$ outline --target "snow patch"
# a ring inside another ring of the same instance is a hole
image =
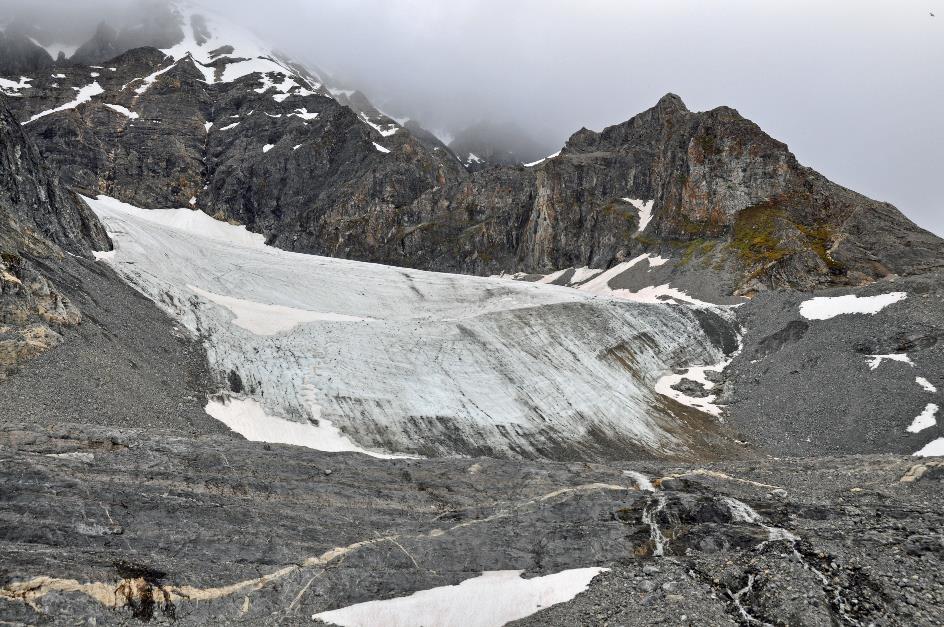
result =
[[[908,294],[904,292],[894,292],[880,295],[859,297],[855,295],[850,295],[835,297],[815,297],[800,304],[800,315],[809,320],[823,320],[830,319],[839,315],[852,314],[875,314],[890,305],[905,299]]]
[[[372,142],[376,150],[382,153],[389,153],[392,151],[391,150],[375,142]]]
[[[922,377],[916,377],[915,382],[920,386],[927,392],[932,393],[937,393],[937,388],[932,384],[926,378]]]
[[[318,116],[318,112],[308,112],[306,108],[298,108],[294,112],[289,114],[291,116],[298,117],[306,121],[315,120]]]
[[[188,288],[202,297],[224,307],[236,316],[231,323],[257,335],[268,336],[288,331],[301,324],[313,322],[365,322],[373,319],[333,313],[319,312],[257,302],[214,293],[187,284]]]
[[[9,79],[0,77],[0,91],[1,91],[8,96],[20,96],[19,91],[30,88],[29,83],[33,80],[30,78],[21,76],[19,81],[15,82]]]
[[[135,79],[121,88],[123,89],[129,85],[140,80],[142,84],[134,90],[137,95],[143,95],[159,77],[174,68],[178,64],[175,62],[141,79]]]
[[[673,373],[660,377],[655,385],[655,391],[680,403],[716,417],[720,416],[723,410],[721,406],[715,404],[717,396],[713,393],[701,398],[692,397],[672,387],[677,384],[683,379],[688,379],[698,383],[708,390],[713,390],[716,384],[707,378],[706,373],[710,371],[721,373],[732,360],[728,359],[717,364],[709,366],[694,366],[686,369],[680,373]]]
[[[205,132],[207,132],[207,134],[214,124],[213,122],[204,122]]]
[[[263,146],[262,151],[264,153],[266,153],[271,150],[274,146],[274,144],[267,144]]]
[[[221,131],[229,130],[239,126],[240,122],[236,122],[228,125],[219,129]]]
[[[654,199],[648,201],[623,197],[622,200],[634,206],[639,211],[639,223],[637,232],[642,233],[646,229],[652,218],[652,211],[654,203]]]
[[[938,405],[929,402],[920,415],[916,417],[906,430],[911,433],[918,433],[928,428],[933,427],[936,423],[936,419],[935,417],[939,409]]]
[[[415,627],[420,625],[442,627],[499,627],[557,604],[569,601],[586,589],[593,578],[608,569],[594,567],[566,570],[555,574],[523,579],[520,570],[488,571],[455,585],[438,587],[417,592],[408,596],[360,603],[339,609],[315,614],[312,618],[346,627],[373,627],[377,625],[388,627]]]
[[[886,360],[899,362],[908,364],[914,367],[914,364],[906,353],[902,354],[894,354],[872,355],[868,355],[868,365],[870,370],[875,370]]]
[[[81,88],[75,88],[78,92],[76,98],[72,101],[66,103],[55,108],[41,112],[33,116],[23,124],[29,124],[41,118],[55,113],[74,108],[86,102],[90,101],[92,97],[102,94],[104,90],[96,80],[91,84]]]
[[[934,440],[925,445],[923,448],[913,454],[915,456],[921,456],[925,457],[930,456],[944,456],[944,437],[942,437]]]
[[[105,106],[126,117],[130,119],[139,119],[139,114],[131,111],[127,108],[123,106],[114,104],[110,104],[106,103]]]
[[[328,420],[319,417],[316,424],[303,424],[267,414],[262,406],[254,399],[227,398],[223,400],[211,399],[205,407],[206,413],[250,441],[296,445],[326,452],[356,452],[379,458],[392,459],[398,456],[380,454],[361,448],[347,437]]]

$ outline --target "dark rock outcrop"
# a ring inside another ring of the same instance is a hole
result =
[[[64,260],[64,252],[77,255],[89,255],[93,249],[110,248],[110,242],[100,222],[73,192],[65,190],[46,169],[35,147],[6,107],[4,97],[0,95],[0,380],[25,360],[34,357],[60,343],[62,327],[76,326],[82,318],[80,312],[37,267],[37,259]]]

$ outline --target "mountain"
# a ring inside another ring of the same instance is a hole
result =
[[[3,32],[0,64],[0,430],[3,568],[0,619],[10,623],[357,624],[681,624],[933,624],[944,601],[940,543],[944,383],[943,241],[915,226],[893,207],[847,190],[800,164],[784,145],[728,107],[693,113],[672,93],[639,115],[601,131],[579,130],[553,155],[478,169],[415,123],[400,123],[316,69],[305,68],[218,16],[181,5],[155,5],[153,12],[107,19],[61,56],[57,36],[26,20]]]
[[[186,38],[169,49],[138,48],[117,57],[100,69],[76,67],[26,77],[6,86],[14,109],[46,157],[70,186],[103,193],[144,208],[190,206],[243,223],[279,248],[425,269],[489,275],[516,272],[547,274],[571,267],[605,269],[648,252],[670,258],[678,285],[703,284],[702,269],[716,268],[714,300],[780,287],[805,288],[861,284],[894,275],[907,275],[941,267],[942,240],[915,226],[893,207],[848,191],[798,163],[787,147],[727,107],[701,113],[689,112],[677,96],[668,95],[650,110],[598,133],[584,129],[574,134],[558,154],[532,165],[500,167],[469,174],[448,151],[385,117],[356,92],[332,93],[311,74],[276,55],[244,33],[226,34],[209,19],[184,15]]]

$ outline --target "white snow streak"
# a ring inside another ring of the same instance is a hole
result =
[[[104,92],[104,90],[96,80],[91,84],[81,88],[75,88],[78,92],[76,98],[72,101],[66,103],[55,108],[41,112],[35,115],[23,124],[29,124],[41,118],[55,113],[74,108],[82,104],[91,100],[91,98]]]
[[[125,107],[120,105],[106,103],[105,106],[130,119],[139,119],[139,114],[131,111]]]
[[[870,370],[875,370],[885,361],[894,361],[908,364],[914,367],[914,364],[906,353],[894,354],[868,355],[868,365]]]
[[[862,296],[850,295],[835,297],[817,297],[807,300],[800,304],[800,315],[809,320],[823,320],[830,319],[839,315],[852,314],[875,314],[891,304],[904,300],[908,295],[904,292],[894,292],[873,296]]]
[[[0,91],[1,91],[8,96],[20,96],[19,91],[30,88],[29,84],[33,79],[21,75],[19,82],[15,82],[12,80],[0,77]]]
[[[937,393],[937,388],[925,378],[920,376],[915,378],[915,382],[920,386],[927,392],[932,393]]]
[[[652,211],[654,203],[654,200],[647,201],[638,199],[632,199],[627,197],[623,197],[622,200],[634,206],[639,211],[639,224],[637,232],[642,233],[646,229],[652,218]]]
[[[263,146],[262,151],[263,153],[267,153],[269,151],[273,148],[274,148],[274,144],[267,144]]]
[[[536,161],[529,163],[524,163],[523,166],[526,167],[533,167],[541,164],[547,161],[557,157],[560,155],[561,151],[560,150],[556,152]]]
[[[375,142],[372,142],[376,150],[382,153],[389,153],[392,151],[391,150]]]
[[[314,614],[312,618],[346,627],[373,627],[379,625],[386,627],[498,627],[533,614],[541,610],[570,600],[585,590],[594,577],[607,569],[594,567],[567,570],[551,575],[522,579],[520,570],[488,571],[453,586],[443,586],[417,592],[409,596],[361,603],[336,610]]]

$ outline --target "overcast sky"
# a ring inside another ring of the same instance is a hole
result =
[[[892,202],[918,223],[944,236],[944,0],[395,0],[198,0],[202,4],[252,27],[274,46],[315,65],[362,89],[377,105],[394,116],[412,117],[440,135],[454,133],[482,118],[517,123],[554,151],[580,126],[596,129],[624,120],[654,104],[667,91],[678,93],[693,111],[728,104],[789,145],[800,160],[839,183],[878,199]],[[45,0],[50,3],[76,5],[73,0]]]

